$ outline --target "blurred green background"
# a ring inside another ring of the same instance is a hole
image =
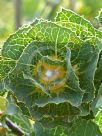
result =
[[[21,26],[28,23],[32,22],[36,17],[38,18],[42,18],[52,20],[56,13],[56,10],[60,9],[62,7],[73,10],[74,11],[82,15],[84,15],[84,17],[88,19],[92,22],[95,27],[98,27],[98,25],[95,19],[95,16],[97,16],[98,12],[102,6],[102,0],[0,0],[0,45],[2,45],[6,38]]]

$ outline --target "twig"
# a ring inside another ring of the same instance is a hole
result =
[[[8,118],[6,116],[6,120],[5,118],[6,121],[6,124],[12,131],[14,133],[18,136],[23,136],[24,134],[23,130],[22,130],[15,124]]]

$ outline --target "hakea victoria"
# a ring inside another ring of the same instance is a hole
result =
[[[7,39],[2,48],[0,60],[0,89],[7,89],[13,91],[17,97],[18,101],[23,101],[28,108],[30,109],[30,113],[35,120],[39,121],[43,124],[48,127],[53,127],[60,124],[60,125],[65,126],[78,118],[83,118],[90,119],[94,118],[94,113],[95,103],[99,94],[100,90],[102,90],[102,78],[98,75],[102,75],[102,64],[101,57],[102,45],[101,41],[102,33],[94,28],[89,22],[75,13],[69,10],[62,9],[57,15],[54,22],[42,20],[35,20],[32,24],[25,26],[21,28]],[[23,107],[20,107],[22,110],[23,112]],[[83,120],[81,124],[84,124]]]

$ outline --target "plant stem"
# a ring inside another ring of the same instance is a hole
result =
[[[6,116],[6,120],[5,118],[6,122],[6,124],[12,131],[14,133],[18,136],[23,136],[24,134],[23,130],[20,129],[22,128],[20,128],[15,124],[8,118]]]

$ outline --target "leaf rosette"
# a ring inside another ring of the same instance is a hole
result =
[[[54,22],[47,21],[41,20],[35,20],[32,24],[23,27],[13,34],[8,39],[4,44],[2,48],[1,56],[0,63],[1,61],[0,80],[0,88],[7,88],[10,90],[14,91],[19,101],[24,101],[29,108],[33,117],[37,119],[42,119],[42,122],[48,119],[49,122],[51,119],[57,122],[58,117],[62,121],[66,122],[66,118],[70,118],[70,121],[77,116],[85,116],[90,114],[91,108],[91,103],[95,98],[99,87],[102,82],[102,79],[96,89],[97,83],[98,82],[94,82],[95,75],[98,71],[102,71],[101,67],[97,68],[100,58],[102,47],[100,40],[101,32],[95,29],[88,21],[69,10],[68,11],[63,9],[61,12],[59,12]],[[100,37],[97,36],[100,34]]]

